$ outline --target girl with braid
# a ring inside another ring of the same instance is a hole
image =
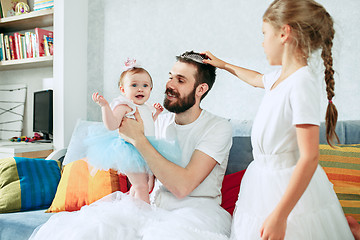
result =
[[[232,225],[231,239],[294,240],[316,239],[339,240],[354,239],[334,190],[325,173],[318,163],[319,152],[320,96],[320,84],[308,65],[309,58],[315,50],[320,49],[325,68],[325,78],[328,103],[326,115],[326,135],[328,143],[332,145],[337,137],[335,130],[337,118],[337,111],[332,99],[334,95],[334,71],[332,67],[332,48],[334,35],[333,20],[324,7],[312,0],[275,0],[268,8],[263,17],[264,50],[270,65],[281,65],[281,69],[265,75],[224,62],[209,52],[204,52],[209,59],[203,61],[216,67],[224,69],[253,86],[265,89],[265,95],[253,124],[251,137],[254,160],[247,169],[242,181]]]

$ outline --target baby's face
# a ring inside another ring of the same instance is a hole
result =
[[[147,73],[143,72],[139,73],[131,74],[127,74],[123,80],[123,84],[120,88],[121,92],[125,95],[124,96],[131,100],[136,104],[140,105],[143,104],[149,99],[151,90],[152,90],[152,83],[150,77]]]

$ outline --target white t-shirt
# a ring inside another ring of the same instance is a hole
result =
[[[300,124],[307,124],[320,125],[320,94],[321,92],[320,85],[316,80],[308,66],[301,68],[284,80],[271,91],[271,88],[280,75],[281,69],[268,74],[264,75],[263,79],[265,90],[265,95],[260,106],[256,117],[253,124],[251,137],[254,154],[277,154],[287,152],[292,152],[298,150],[295,125]]]
[[[118,105],[127,105],[133,110],[125,115],[125,116],[129,118],[135,118],[134,115],[137,107],[144,124],[144,132],[145,136],[154,136],[155,134],[155,130],[154,121],[152,116],[153,108],[145,103],[141,105],[138,105],[122,95],[119,95],[117,98],[113,99],[111,103],[110,102],[110,107],[113,111]]]
[[[232,130],[231,125],[228,120],[222,118],[214,115],[203,109],[200,115],[194,122],[186,125],[179,125],[175,123],[175,114],[171,113],[163,114],[159,115],[158,119],[155,123],[156,137],[161,138],[165,138],[171,140],[178,140],[182,153],[182,167],[184,167],[190,162],[192,154],[196,149],[210,156],[218,163],[209,175],[193,192],[188,195],[191,197],[207,197],[214,198],[220,205],[221,201],[221,191],[222,181],[226,170],[229,153],[232,143]],[[163,185],[159,188],[164,191],[167,191]]]

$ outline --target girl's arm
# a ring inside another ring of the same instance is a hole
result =
[[[101,106],[102,114],[102,119],[106,128],[109,130],[113,130],[118,129],[120,125],[123,118],[127,112],[131,111],[130,107],[126,105],[119,105],[113,110],[112,111],[109,105],[109,104],[105,98],[96,92],[92,96],[93,101],[97,103],[97,104]]]
[[[201,151],[195,150],[188,165],[184,168],[177,165],[167,160],[152,146],[143,133],[143,124],[138,112],[138,110],[135,114],[137,122],[131,119],[124,119],[119,129],[120,135],[128,142],[133,144],[141,154],[146,161],[156,178],[160,180],[163,185],[178,198],[183,198],[190,194],[210,173],[216,165],[217,163],[214,159]],[[157,167],[161,165],[161,168]]]
[[[296,131],[299,149],[300,151],[300,158],[291,177],[289,184],[279,203],[273,211],[267,218],[262,226],[260,236],[261,234],[262,239],[284,239],[286,228],[287,217],[293,209],[296,204],[305,191],[318,165],[319,149],[319,126],[306,124],[296,125]]]
[[[252,70],[247,69],[233,65],[221,60],[213,55],[211,52],[208,51],[201,53],[206,55],[209,59],[204,59],[203,62],[209,64],[218,68],[226,70],[245,82],[255,87],[265,88],[264,87],[262,79],[263,74],[257,72]]]

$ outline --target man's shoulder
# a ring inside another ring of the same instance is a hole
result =
[[[222,129],[223,131],[228,130],[228,131],[232,131],[232,127],[230,122],[229,119],[224,118],[209,112],[205,110],[202,111],[204,111],[203,118],[204,121],[207,127],[207,128],[218,129]]]
[[[211,122],[218,123],[220,123],[231,126],[229,119],[227,119],[212,113],[205,110],[203,110],[204,112],[203,116],[204,120]]]

